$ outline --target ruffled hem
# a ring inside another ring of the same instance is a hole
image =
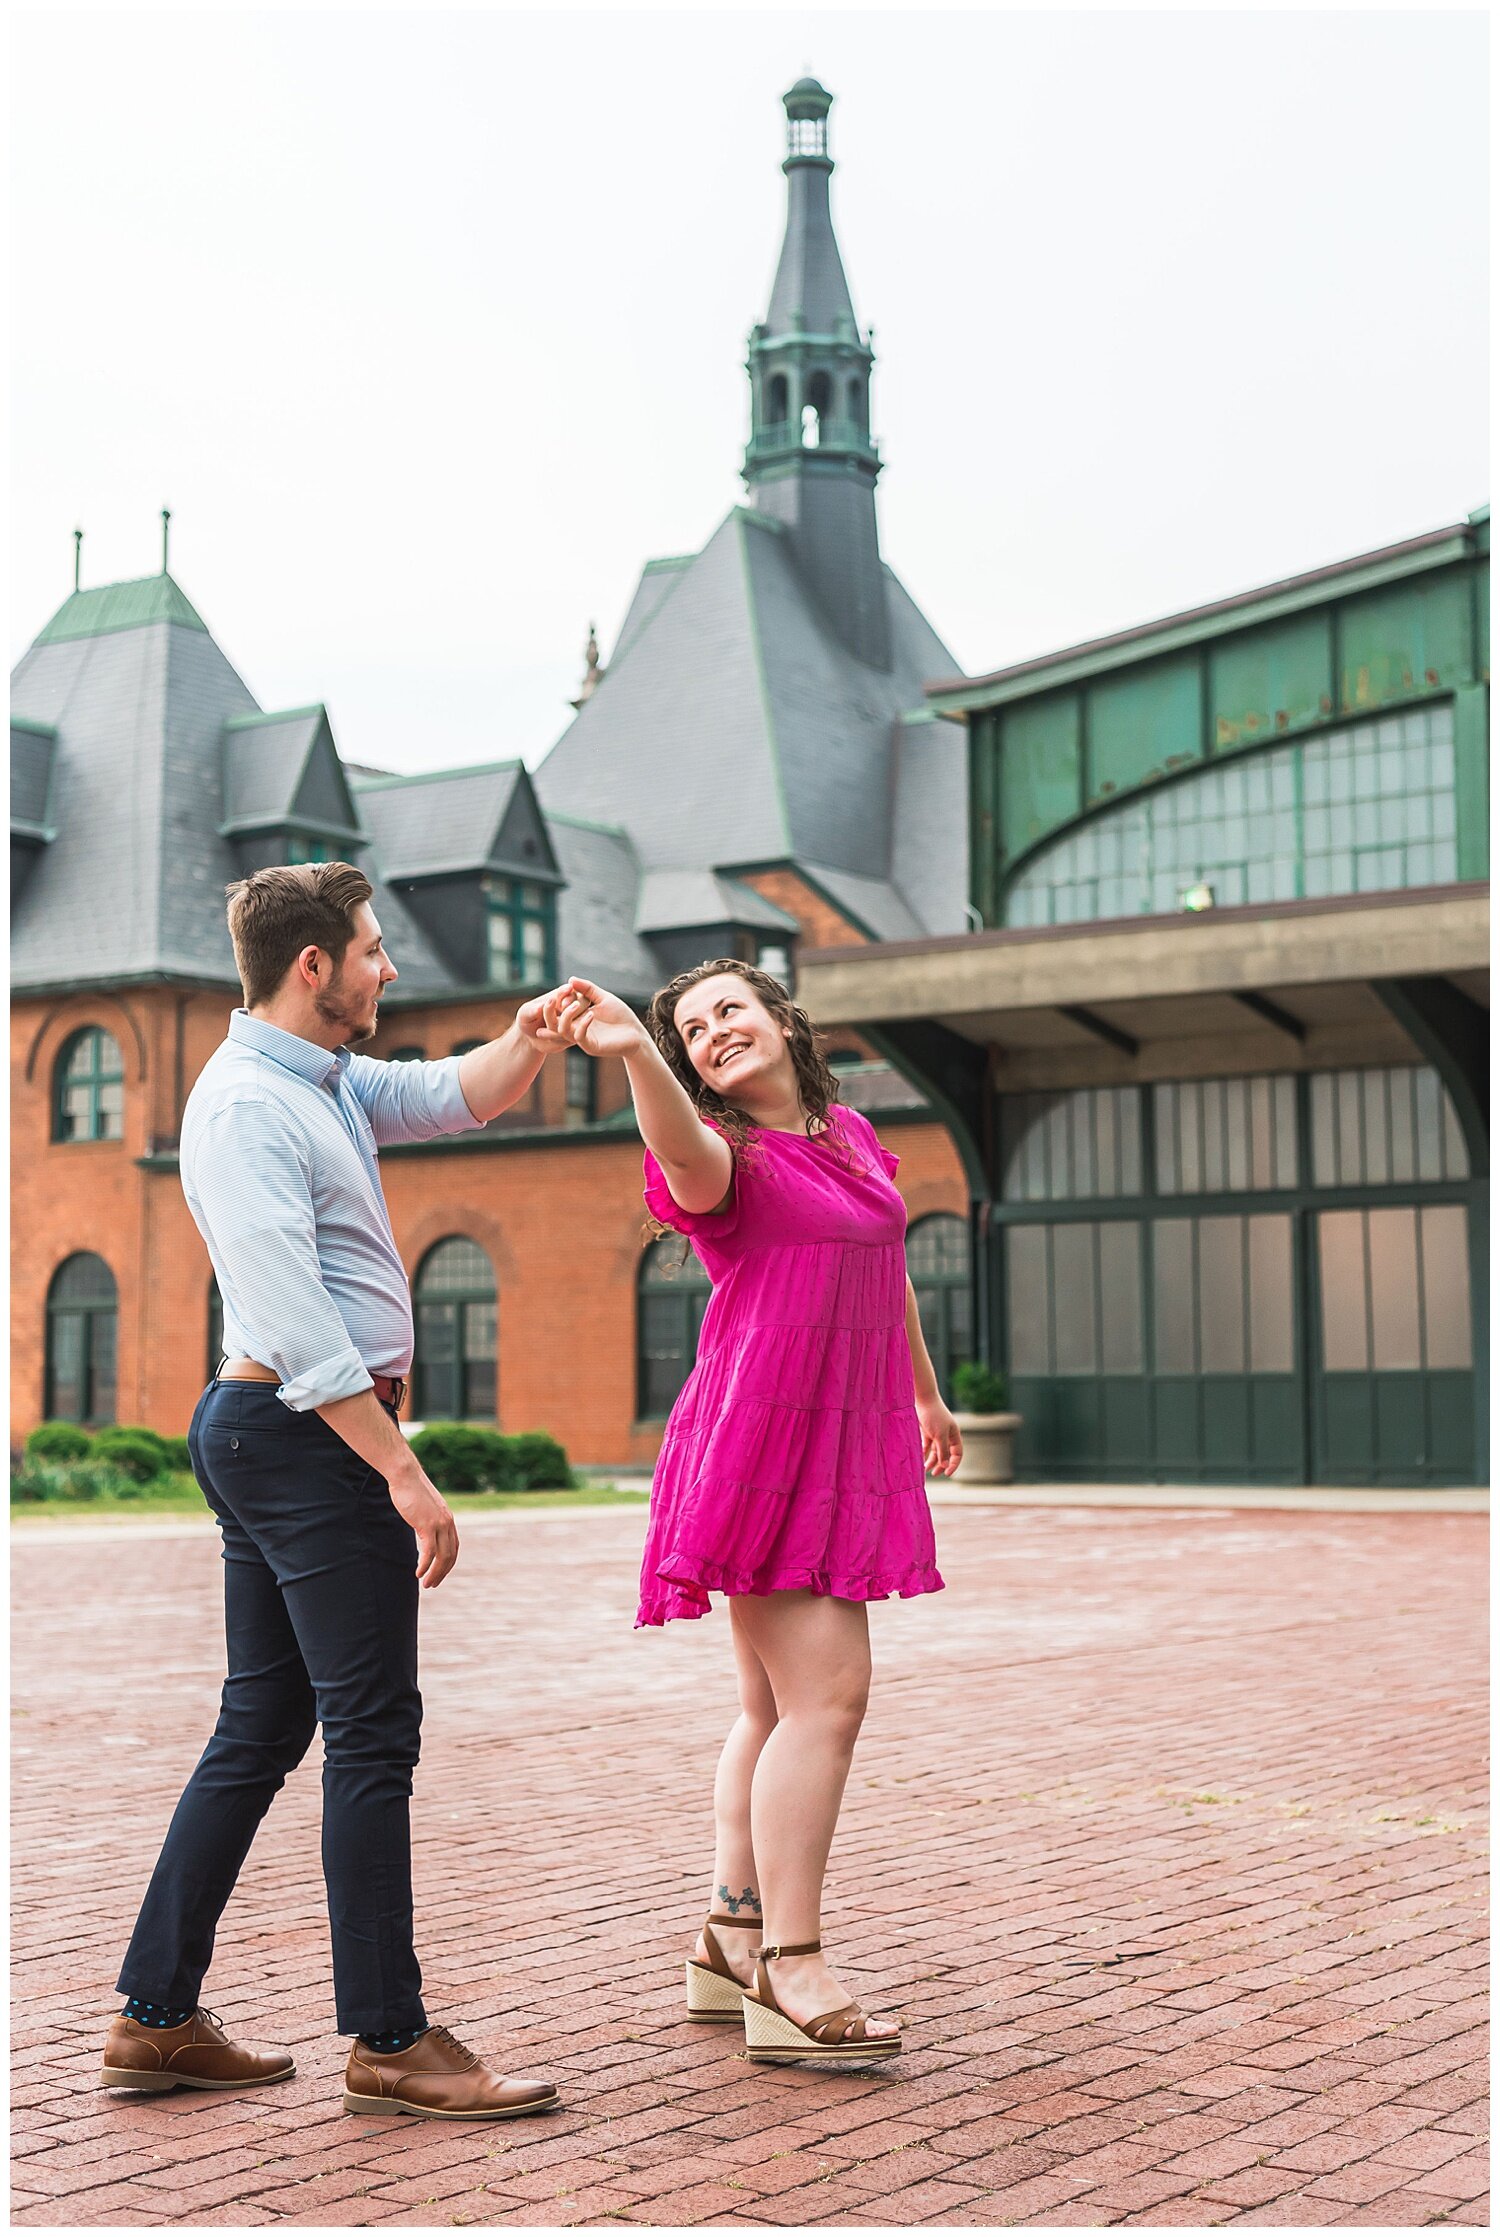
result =
[[[657,1565],[652,1582],[659,1588],[654,1594],[644,1588],[634,1628],[661,1627],[674,1618],[698,1619],[712,1611],[708,1593],[765,1595],[776,1591],[809,1590],[815,1594],[859,1602],[912,1597],[945,1589],[944,1580],[931,1562],[912,1564],[903,1571],[863,1576],[842,1575],[807,1567],[777,1565],[768,1569],[734,1569],[690,1555],[674,1553]]]

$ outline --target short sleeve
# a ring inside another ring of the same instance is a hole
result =
[[[902,1160],[881,1142],[872,1124],[864,1113],[852,1113],[868,1140],[867,1145],[888,1177],[894,1179]]]
[[[715,1242],[732,1234],[739,1217],[742,1176],[736,1165],[731,1202],[722,1211],[695,1214],[686,1211],[673,1199],[661,1166],[648,1149],[644,1155],[644,1200],[652,1216],[664,1225],[686,1236],[702,1236]]]

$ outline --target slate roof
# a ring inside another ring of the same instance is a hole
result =
[[[662,983],[663,971],[634,928],[641,866],[626,832],[552,811],[547,820],[559,867],[567,881],[558,896],[558,946],[561,975],[582,975],[623,996],[645,999]]]
[[[728,924],[793,934],[799,929],[797,920],[746,884],[705,869],[664,869],[648,871],[641,878],[635,916],[636,930],[645,934]]]
[[[689,565],[673,564],[668,591],[644,611],[640,590],[604,679],[535,774],[538,794],[548,814],[559,808],[629,829],[644,870],[695,870],[776,861],[803,864],[833,891],[836,879],[855,880],[859,919],[882,937],[910,937],[952,925],[966,888],[962,863],[952,896],[938,893],[954,851],[946,849],[941,880],[895,830],[903,767],[902,719],[923,706],[923,682],[953,659],[893,573],[883,570],[894,660],[889,674],[862,663],[831,633],[795,569],[785,531],[767,515],[736,507]],[[962,851],[967,815],[962,758],[911,749],[904,803],[914,814],[916,781],[927,787],[920,800],[921,830],[954,833]],[[899,882],[902,869],[921,886],[920,910]]]
[[[261,830],[294,822],[311,824],[333,836],[356,838],[360,828],[349,803],[309,816],[303,794],[309,763],[325,735],[332,746],[325,708],[320,705],[298,710],[231,717],[225,724],[222,738],[224,833]]]
[[[58,836],[41,855],[12,913],[12,984],[20,992],[165,976],[238,987],[224,913],[225,887],[242,873],[234,847],[224,836],[224,725],[259,712],[252,696],[169,577],[150,598],[147,585],[117,585],[130,599],[94,592],[76,593],[57,619],[73,617],[65,630],[50,622],[13,671],[12,701],[18,723],[51,725],[56,731],[50,814]],[[375,907],[398,959],[405,993],[444,990],[452,981],[399,901],[377,877]],[[98,633],[84,637],[74,625],[86,611],[99,623]]]
[[[354,787],[363,821],[372,838],[385,876],[392,881],[457,874],[490,867],[496,842],[519,783],[525,783],[523,763],[515,760],[414,776],[358,779]]]

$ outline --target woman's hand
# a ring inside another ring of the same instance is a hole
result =
[[[585,979],[575,977],[542,999],[545,1027],[559,1037],[555,1045],[579,1047],[592,1057],[627,1057],[636,1053],[649,1038],[638,1015],[621,999]]]
[[[955,1418],[939,1396],[917,1400],[917,1412],[922,1435],[924,1467],[929,1474],[952,1477],[963,1455],[962,1437]]]

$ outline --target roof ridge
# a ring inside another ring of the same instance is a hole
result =
[[[517,756],[508,759],[472,765],[459,765],[439,770],[352,780],[351,789],[366,792],[441,781],[518,769],[526,770],[524,760]]]
[[[223,728],[242,728],[286,722],[327,714],[326,702],[318,702],[299,707],[279,710],[259,710],[247,714],[225,718]]]
[[[541,811],[546,822],[561,822],[571,827],[586,829],[630,840],[629,830],[625,825],[607,823],[594,819],[583,817],[553,808],[548,808]]]

